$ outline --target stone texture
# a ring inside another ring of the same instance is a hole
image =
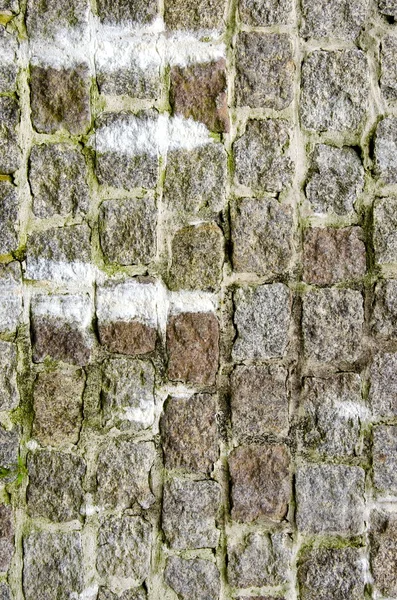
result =
[[[230,402],[233,437],[239,440],[254,438],[258,437],[265,433],[286,434],[289,426],[287,384],[287,371],[283,366],[275,365],[268,365],[264,366],[237,366],[231,375],[231,398]]]
[[[375,166],[375,173],[380,179],[382,183],[389,184],[397,184],[397,167],[395,159],[397,148],[397,117],[386,117],[379,122],[376,130],[374,146]]]
[[[29,515],[33,517],[42,517],[55,522],[63,522],[79,518],[83,499],[83,479],[86,469],[84,461],[80,457],[70,454],[47,451],[40,451],[29,455],[27,463],[29,475],[29,484],[27,490],[27,505]]]
[[[239,34],[236,45],[236,68],[235,91],[237,105],[249,106],[253,108],[272,108],[276,110],[284,109],[290,105],[293,95],[292,87],[295,67],[292,56],[292,48],[290,37],[286,34],[266,33],[243,33]]]
[[[280,275],[288,270],[292,249],[292,238],[293,216],[291,206],[281,204],[275,199],[270,198],[262,199],[244,198],[235,201],[231,208],[232,260],[234,270],[240,272],[254,272],[261,275],[270,276]]]
[[[35,381],[34,388],[33,403],[34,417],[32,433],[34,438],[44,445],[58,446],[67,443],[74,444],[78,443],[83,416],[83,402],[82,397],[85,385],[85,377],[82,371],[67,372],[56,371],[39,373]]]
[[[374,333],[380,337],[389,340],[394,339],[397,335],[397,280],[390,280],[377,283],[375,290],[375,302],[372,323]]]
[[[364,27],[368,11],[368,0],[355,0],[351,1],[347,0],[320,0],[318,3],[313,0],[303,0],[302,5],[302,24],[300,32],[302,36],[306,37],[321,38],[335,38],[348,41],[356,39]]]
[[[18,248],[18,230],[19,220],[18,216],[19,208],[17,188],[7,181],[0,181],[0,254],[9,254]]]
[[[125,591],[119,596],[104,587],[100,587],[98,593],[97,600],[146,600],[147,596],[145,590],[142,588],[133,589]]]
[[[105,509],[114,508],[132,508],[137,505],[145,509],[152,505],[155,499],[152,493],[149,479],[151,469],[155,460],[155,448],[152,442],[134,442],[128,439],[113,439],[103,446],[98,457],[97,468],[97,503]]]
[[[304,60],[302,68],[302,92],[300,102],[300,110],[302,126],[309,130],[346,132],[359,130],[362,125],[368,105],[369,82],[368,77],[368,67],[366,57],[362,51],[355,49],[332,51],[317,50],[313,52]]]
[[[29,160],[29,182],[33,197],[32,209],[36,217],[47,218],[57,215],[65,216],[69,215],[74,216],[83,214],[87,211],[89,203],[89,190],[87,180],[87,171],[84,157],[79,148],[63,144],[45,144],[33,146]]]
[[[229,131],[229,121],[227,100],[226,62],[223,58],[216,62],[202,63],[195,64],[184,67],[175,66],[171,68],[170,77],[170,103],[174,114],[183,116],[205,124],[210,131],[222,133]]]
[[[358,451],[360,439],[360,424],[368,415],[368,411],[362,403],[361,394],[361,380],[359,375],[350,373],[336,375],[326,378],[308,377],[304,379],[301,401],[302,417],[301,428],[301,439],[304,450],[314,450],[324,457],[339,458],[350,456],[355,456]]]
[[[375,255],[377,263],[381,264],[397,262],[397,197],[388,197],[384,198],[379,198],[375,201],[374,208],[374,243]]]
[[[12,481],[17,477],[19,464],[19,453],[20,431],[18,427],[8,430],[1,426],[0,429],[0,479],[6,482]]]
[[[171,250],[172,254],[172,262],[170,270],[170,279],[169,288],[174,289],[214,289],[218,288],[222,274],[222,269],[224,258],[224,244],[222,232],[218,226],[212,223],[206,223],[186,227],[177,231],[172,240]]]
[[[322,548],[314,549],[301,560],[298,569],[298,577],[300,592],[302,600],[347,600],[361,600],[364,596],[365,576],[363,566],[363,559],[359,549],[346,547],[347,548]]]
[[[144,355],[153,352],[155,349],[157,337],[156,329],[138,321],[134,320],[129,322],[120,321],[112,323],[104,323],[100,325],[99,330],[100,343],[104,345],[108,351],[129,355]]]
[[[0,600],[12,600],[11,590],[10,590],[9,586],[5,583],[1,583],[0,586]]]
[[[233,145],[236,177],[239,184],[250,188],[254,191],[259,193],[264,191],[273,192],[281,192],[285,186],[290,184],[293,172],[293,165],[289,155],[290,136],[287,121],[267,119],[263,121],[255,120],[248,121],[245,132]]]
[[[219,326],[216,316],[211,313],[183,313],[169,317],[167,325],[167,337],[166,341],[168,357],[168,376],[170,380],[205,385],[215,385],[219,356]]]
[[[218,2],[214,2],[211,0],[165,0],[165,13],[164,18],[167,29],[197,30],[208,29],[224,29],[224,24],[225,2],[222,0]]]
[[[397,521],[395,515],[383,513],[378,513],[374,512],[371,516],[370,547],[370,559],[371,569],[374,579],[375,589],[384,596],[392,597],[397,595],[397,564],[395,558],[397,551]]]
[[[269,534],[257,532],[249,534],[242,540],[237,543],[232,543],[228,550],[228,580],[232,586],[241,588],[283,585],[288,579],[288,574],[291,557],[291,539],[288,535],[281,533]]]
[[[22,311],[22,292],[21,267],[18,262],[13,262],[6,264],[0,264],[0,333],[8,333],[15,332],[18,326]]]
[[[371,377],[371,381],[369,394],[369,398],[373,414],[376,418],[391,417],[397,416],[397,354],[393,353],[387,353],[383,354],[377,354],[372,364],[370,373]]]
[[[243,23],[253,26],[264,26],[280,24],[281,25],[290,23],[292,4],[291,0],[265,0],[258,2],[255,0],[240,0],[238,5],[240,18]]]
[[[133,24],[140,25],[149,24],[157,15],[157,2],[153,0],[97,0],[97,12],[101,22],[112,24]]]
[[[8,342],[0,341],[0,410],[11,410],[17,407],[19,403],[19,394],[17,386],[17,353],[16,346],[13,344]]]
[[[54,32],[54,28],[81,28],[87,23],[89,4],[88,0],[46,0],[46,2],[37,2],[37,0],[28,0],[27,5],[27,10],[26,23],[29,36],[33,37],[40,36],[51,36]]]
[[[347,147],[338,148],[322,144],[317,144],[312,155],[305,192],[314,212],[344,215],[353,212],[355,201],[364,188],[364,170],[360,159],[355,149]]]
[[[397,38],[391,35],[386,35],[381,43],[381,77],[380,81],[382,94],[387,100],[392,101],[397,100],[397,66],[395,61],[395,57],[397,52]]]
[[[362,468],[350,466],[322,464],[323,465],[309,465],[299,468],[296,474],[296,487],[297,507],[296,520],[298,528],[301,532],[308,534],[322,533],[327,534],[340,534],[357,535],[362,533],[364,529],[364,487],[365,473]]]
[[[379,492],[390,495],[397,494],[397,426],[376,426],[373,430],[373,478],[375,487]]]
[[[303,278],[306,282],[318,285],[331,285],[340,281],[351,280],[364,277],[366,270],[366,250],[364,242],[364,233],[360,227],[349,227],[344,229],[328,228],[314,228],[306,230],[304,236],[303,261]]]
[[[98,533],[97,570],[101,577],[112,577],[133,579],[139,586],[149,574],[150,562],[150,552],[152,533],[151,525],[142,518],[133,516],[124,515],[120,517],[111,517],[103,521]]]
[[[168,557],[165,573],[165,581],[178,595],[182,600],[218,600],[220,591],[220,578],[219,573],[214,563],[207,560],[196,558],[188,560],[175,556]]]
[[[378,0],[379,11],[390,21],[393,23],[397,20],[397,8],[395,4],[395,0]]]
[[[155,202],[153,198],[148,195],[141,199],[105,200],[100,207],[99,222],[100,241],[106,262],[123,265],[140,264],[147,264],[155,259],[156,251],[156,235],[157,213]]]
[[[19,9],[19,4],[18,0],[0,0],[0,10],[4,11],[8,11],[17,12]]]
[[[219,531],[216,527],[216,516],[219,509],[221,497],[220,487],[215,481],[187,481],[175,479],[165,484],[163,494],[162,517],[162,528],[169,546],[176,550],[200,548],[216,548],[219,540]]]
[[[0,132],[0,173],[6,174],[10,174],[14,172],[19,168],[21,155],[18,143],[18,132],[20,117],[20,113],[18,105],[15,99],[11,97],[5,96],[0,98],[0,121],[1,125]]]
[[[109,42],[105,39],[98,39],[98,48],[95,59],[96,65],[96,79],[99,91],[102,95],[115,96],[128,96],[140,99],[157,99],[161,96],[160,61],[160,56],[151,56],[146,62],[142,60],[142,51],[150,51],[154,45],[153,37],[149,34],[139,34],[139,37],[119,44],[115,43],[113,47],[115,56],[113,62],[109,58]],[[115,6],[113,1],[110,6]],[[129,57],[126,61],[125,54]],[[115,27],[115,37],[117,37],[116,31]]]
[[[16,88],[16,82],[18,70],[16,56],[17,58],[18,46],[15,34],[9,32],[0,24],[0,93],[13,92]]]
[[[69,600],[83,591],[82,546],[81,536],[79,532],[58,533],[42,532],[33,532],[23,539],[24,558],[23,577],[23,588],[26,600]]]
[[[281,357],[285,354],[288,343],[288,331],[290,319],[291,295],[285,284],[278,283],[269,285],[263,285],[255,287],[239,288],[234,294],[235,307],[234,320],[238,335],[233,348],[233,359],[238,360],[261,358],[270,358]]]
[[[303,316],[302,321],[305,353],[307,357],[315,361],[328,362],[332,361],[349,362],[357,360],[361,353],[361,344],[362,340],[364,315],[363,306],[363,298],[360,292],[347,289],[325,289],[308,292],[303,298]]]
[[[8,571],[14,552],[14,529],[13,514],[11,506],[7,505],[0,505],[0,571],[4,572]],[[2,591],[0,588],[0,599],[2,599]]]
[[[233,519],[242,522],[250,522],[262,518],[278,521],[282,520],[286,515],[291,492],[289,469],[289,453],[284,445],[252,445],[248,446],[241,446],[233,450],[229,456],[229,468],[232,486],[231,493],[232,508],[231,513]]]
[[[167,469],[177,469],[181,468],[191,472],[208,474],[212,471],[213,465],[218,457],[218,448],[215,398],[209,394],[197,394],[187,398],[169,398],[165,404],[163,413],[161,417],[160,426],[165,465]]]

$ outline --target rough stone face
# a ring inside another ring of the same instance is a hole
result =
[[[306,356],[316,361],[328,362],[334,360],[351,362],[357,360],[360,355],[361,349],[362,331],[364,318],[363,305],[363,298],[360,292],[347,289],[324,289],[306,293],[303,302],[303,318],[302,322],[305,352]]]
[[[128,439],[112,439],[107,445],[103,447],[98,457],[98,465],[97,470],[98,502],[104,509],[115,508],[129,508],[138,505],[146,510],[154,501],[149,481],[150,472],[155,459],[155,448],[153,442],[141,442],[135,443]]]
[[[303,262],[303,278],[306,282],[319,285],[331,285],[340,281],[351,280],[363,277],[366,271],[366,250],[364,242],[364,235],[362,229],[358,227],[350,227],[341,229],[331,228],[313,228],[306,230],[304,237]]]
[[[371,517],[370,548],[370,555],[371,571],[373,575],[376,589],[383,595],[389,597],[397,596],[397,565],[395,558],[397,551],[397,521],[395,515],[388,515],[385,513],[372,513]]]
[[[233,358],[237,360],[282,357],[287,349],[290,315],[291,295],[286,285],[279,283],[237,289],[234,296],[236,306],[234,318],[238,336],[233,346]]]
[[[262,199],[244,198],[236,201],[231,208],[231,222],[233,257],[233,267],[235,271],[244,272],[253,272],[267,276],[279,275],[287,271],[291,256],[292,244],[292,234],[293,218],[291,206],[281,204],[275,199]]]
[[[388,197],[386,198],[379,198],[375,201],[374,208],[374,244],[376,261],[381,264],[397,262],[397,197]]]
[[[292,90],[294,67],[290,37],[286,34],[240,33],[237,39],[236,48],[236,80],[235,85],[236,101],[238,105],[246,105],[256,109],[264,107],[279,110],[286,108],[291,103],[293,95]]]
[[[17,188],[7,181],[0,181],[0,254],[8,254],[17,249],[18,247],[18,195]]]
[[[397,38],[388,34],[381,42],[381,78],[380,80],[382,93],[385,98],[392,101],[397,99],[397,66],[394,58],[397,52]]]
[[[18,262],[12,262],[7,264],[0,264],[0,333],[15,332],[17,328],[22,311],[22,292],[21,267]]]
[[[106,261],[123,265],[140,264],[146,264],[155,259],[156,251],[156,235],[157,213],[155,202],[153,198],[148,195],[141,199],[107,200],[103,202],[100,209],[99,222],[100,242]]]
[[[393,117],[387,117],[380,121],[377,127],[375,138],[374,150],[375,160],[375,174],[379,176],[382,182],[386,184],[397,184],[397,167],[395,159],[397,148],[397,118]]]
[[[89,3],[88,0],[46,0],[45,4],[34,0],[28,0],[27,5],[27,14],[26,23],[29,36],[34,37],[40,35],[46,36],[52,34],[55,27],[74,28],[80,28],[87,23]]]
[[[165,536],[170,547],[177,550],[199,548],[216,548],[219,538],[219,531],[216,527],[216,517],[221,497],[219,485],[213,481],[186,481],[176,479],[164,485],[162,517],[162,526]]]
[[[170,289],[214,289],[218,287],[221,279],[224,256],[224,245],[222,232],[217,225],[209,223],[186,227],[176,232],[172,240],[172,262],[170,270]]]
[[[0,341],[0,410],[11,410],[17,407],[19,403],[19,394],[17,386],[17,353],[16,346],[13,344],[8,342]]]
[[[287,380],[287,371],[284,367],[277,365],[267,365],[265,366],[237,366],[233,372],[231,379],[231,405],[233,436],[239,440],[257,437],[264,433],[286,434],[289,426],[288,409],[288,400],[286,384]]]
[[[238,5],[240,18],[243,23],[253,26],[264,26],[280,24],[287,24],[290,22],[292,5],[291,0],[265,0],[257,3],[255,0],[240,0]]]
[[[101,586],[98,593],[97,600],[146,600],[147,596],[145,590],[141,588],[130,590],[125,591],[119,596],[107,589]]]
[[[70,600],[72,593],[76,596],[83,591],[82,545],[80,532],[55,533],[43,532],[33,532],[23,540],[24,557],[23,578],[23,588],[26,600],[66,600]]]
[[[215,564],[207,560],[196,558],[188,560],[175,556],[171,556],[167,561],[165,573],[165,581],[178,595],[183,600],[218,600],[220,589],[220,576]]]
[[[267,518],[273,521],[280,521],[286,515],[291,492],[289,469],[289,457],[287,449],[284,445],[267,446],[251,445],[249,446],[241,446],[232,451],[229,457],[229,467],[232,485],[231,497],[232,501],[232,518],[237,521],[250,522],[260,518]]]
[[[87,182],[87,172],[84,157],[80,150],[66,144],[44,144],[33,146],[29,160],[29,181],[33,197],[33,211],[36,217],[47,218],[57,215],[69,215],[74,216],[83,214],[87,211],[89,202],[89,190]]]
[[[291,558],[291,539],[287,534],[277,533],[272,535],[261,533],[251,533],[238,543],[232,544],[228,551],[228,576],[229,582],[232,586],[242,588],[281,585],[287,581],[289,565]]]
[[[43,517],[52,521],[59,522],[68,521],[79,518],[83,497],[82,481],[86,470],[84,461],[80,457],[65,453],[46,451],[41,451],[29,455],[27,463],[29,475],[29,484],[27,490],[27,502],[29,515],[33,517]]]
[[[141,25],[148,24],[157,16],[157,2],[153,0],[97,0],[97,12],[101,22],[112,24],[128,24],[132,23]]]
[[[19,10],[19,4],[18,0],[0,0],[0,10],[16,12]]]
[[[7,174],[11,174],[19,168],[21,155],[18,143],[18,139],[17,130],[19,125],[20,113],[17,102],[12,97],[0,97],[0,120],[1,124],[0,135],[0,173]]]
[[[321,131],[325,130],[343,132],[358,130],[362,124],[368,104],[368,93],[369,89],[367,60],[363,52],[356,49],[329,51],[318,50],[313,52],[304,60],[302,68],[302,90],[300,106],[301,121],[304,128],[310,130]]]
[[[317,144],[312,155],[306,188],[306,195],[315,212],[343,215],[353,212],[355,201],[364,188],[364,170],[360,159],[355,149],[347,147],[338,148],[322,144]]]
[[[347,0],[321,0],[318,3],[313,0],[303,0],[302,5],[302,12],[303,22],[300,32],[304,37],[323,38],[337,38],[343,40],[353,40],[357,38],[364,26],[368,10],[368,0],[354,0],[350,2]]]
[[[321,548],[313,550],[301,560],[298,569],[298,578],[301,596],[302,600],[347,600],[361,600],[364,596],[365,575],[363,569],[363,561],[359,548]]]
[[[225,2],[221,1],[217,2],[210,0],[165,0],[165,16],[164,14],[165,23],[168,29],[196,30],[207,29],[224,29],[224,23]]]
[[[385,339],[394,339],[397,335],[397,280],[389,280],[377,283],[375,290],[375,304],[372,324],[374,333]]]
[[[12,508],[8,505],[0,505],[0,571],[5,572],[9,569],[14,550],[14,528]],[[0,599],[2,599],[1,591],[0,587]]]
[[[0,26],[0,93],[13,92],[16,88],[16,81],[18,69],[16,60],[18,48],[18,44],[15,35],[6,31],[5,27]]]
[[[397,20],[397,9],[394,0],[378,0],[379,11],[393,22]]]
[[[208,474],[212,471],[213,465],[218,457],[218,449],[215,398],[209,394],[197,394],[187,398],[171,398],[166,402],[160,424],[165,463],[167,469],[181,468],[195,473],[200,472]]]
[[[373,430],[373,472],[374,484],[379,492],[387,494],[397,494],[397,426],[376,426]]]
[[[13,481],[17,475],[19,452],[20,432],[19,428],[15,428],[12,430],[7,430],[0,426],[0,475],[3,482]]]
[[[216,316],[211,313],[183,313],[169,317],[167,327],[168,376],[170,380],[207,385],[214,385],[218,368],[219,352],[219,326]]]
[[[170,103],[174,113],[204,123],[210,131],[219,132],[229,132],[229,121],[226,91],[227,87],[225,70],[226,62],[223,58],[216,62],[194,64],[187,67],[174,66],[171,70],[170,77]]]
[[[114,32],[115,38],[113,48],[115,55],[114,61],[109,60],[109,41],[98,39],[98,49],[95,56],[96,72],[96,78],[100,94],[112,96],[122,95],[142,99],[159,99],[161,92],[160,69],[160,56],[151,56],[149,62],[142,67],[142,50],[155,44],[153,37],[149,34],[141,34],[133,41],[123,42],[123,38],[117,39],[117,28]],[[126,61],[122,54],[129,54]],[[122,63],[116,68],[118,59]],[[113,1],[108,5],[115,6]]]
[[[0,586],[0,600],[12,600],[11,592],[9,586],[5,583],[1,583]]]
[[[144,355],[154,351],[157,338],[157,334],[156,329],[138,321],[134,321],[126,322],[121,321],[113,323],[105,323],[100,325],[99,329],[100,343],[107,347],[108,351],[130,355]]]
[[[369,395],[372,411],[374,416],[379,418],[386,417],[392,417],[397,416],[397,354],[393,353],[387,353],[383,354],[377,354],[371,367],[371,385]]]
[[[76,444],[79,438],[83,415],[83,404],[82,397],[85,385],[85,376],[81,370],[70,372],[47,372],[39,373],[35,381],[33,401],[34,416],[32,436],[42,444],[56,446],[67,443]]]
[[[367,416],[367,411],[362,403],[361,396],[361,381],[359,375],[347,373],[333,376],[327,379],[309,377],[304,379],[301,402],[302,410],[301,437],[304,450],[314,450],[323,456],[334,457],[355,456],[360,438],[360,421]]]
[[[290,183],[293,171],[293,165],[289,155],[290,136],[287,122],[268,119],[263,121],[249,120],[245,132],[233,145],[237,181],[242,185],[246,186],[259,193],[264,191],[273,192],[279,192]]]
[[[363,468],[340,465],[335,465],[324,464],[320,465],[309,465],[298,469],[296,477],[297,511],[296,519],[298,528],[301,532],[307,533],[342,534],[357,535],[363,532],[364,526],[364,484],[365,474]]]

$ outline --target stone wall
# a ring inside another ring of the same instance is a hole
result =
[[[353,600],[397,598],[397,27],[397,0],[191,0],[57,0],[0,0],[0,600]]]

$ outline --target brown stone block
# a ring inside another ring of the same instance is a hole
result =
[[[33,346],[33,362],[42,362],[46,356],[51,356],[51,358],[65,362],[82,366],[88,363],[90,358],[91,352],[84,332],[80,330],[72,324],[49,317],[35,317],[32,321],[32,329],[31,333]]]
[[[138,321],[131,321],[129,322],[119,321],[112,323],[106,323],[99,326],[99,331],[100,341],[109,351],[129,355],[142,355],[154,351],[156,343],[157,335],[156,329]]]

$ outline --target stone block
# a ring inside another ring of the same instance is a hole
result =
[[[26,24],[29,37],[48,36],[52,36],[55,30],[60,28],[69,29],[75,28],[80,29],[88,24],[89,6],[89,0],[47,0],[44,4],[35,0],[28,0],[27,5]]]
[[[16,332],[22,313],[22,287],[21,266],[17,261],[6,264],[0,264],[0,333],[11,333]]]
[[[97,600],[146,600],[147,596],[145,590],[141,588],[126,590],[120,595],[118,595],[103,587],[100,587],[98,593]]]
[[[0,93],[14,92],[16,89],[16,84],[18,69],[17,65],[18,43],[15,34],[7,32],[4,26],[0,25]]]
[[[375,589],[383,596],[392,597],[397,595],[397,564],[395,558],[397,551],[397,520],[395,515],[391,514],[376,512],[374,511],[371,516],[370,539],[370,560],[371,570],[374,580]]]
[[[394,0],[378,0],[378,5],[380,13],[385,16],[388,21],[392,23],[394,23],[397,19],[397,8]]]
[[[388,495],[397,495],[397,426],[385,426],[376,426],[373,430],[373,478],[375,487],[381,493]]]
[[[14,552],[14,536],[15,530],[14,526],[13,513],[11,506],[7,505],[0,505],[0,571],[5,573],[9,569]],[[2,599],[2,591],[0,587],[0,599]]]
[[[10,174],[16,171],[20,167],[21,153],[18,144],[18,134],[20,118],[20,112],[18,104],[14,98],[8,96],[0,97],[0,120],[1,124],[0,135],[0,173],[5,174]]]
[[[395,57],[397,52],[397,38],[391,35],[386,35],[381,42],[381,77],[380,82],[382,94],[386,100],[391,101],[397,100],[397,66],[395,61]]]
[[[214,2],[211,0],[165,0],[165,13],[164,18],[167,29],[173,30],[198,30],[207,29],[211,30],[216,29],[220,30],[225,27],[224,15],[226,7],[224,1]]]
[[[375,418],[393,417],[397,416],[397,354],[393,353],[386,353],[384,354],[377,354],[372,364],[370,373],[371,381],[369,395],[369,399],[373,414]]]
[[[372,321],[373,332],[378,336],[386,340],[393,340],[397,335],[397,280],[388,280],[377,283],[375,290],[375,302]]]
[[[379,122],[377,126],[374,145],[375,167],[375,173],[380,179],[382,183],[389,184],[397,184],[397,166],[395,160],[397,149],[397,117],[386,117]]]
[[[240,0],[238,5],[240,20],[244,23],[253,26],[266,26],[287,24],[291,21],[292,0],[265,0],[259,3],[254,0]]]
[[[13,410],[19,405],[19,394],[17,384],[17,350],[15,344],[8,342],[0,341],[0,410]]]
[[[137,25],[145,25],[151,23],[157,15],[158,8],[156,0],[97,0],[97,11],[100,21],[111,25],[122,24],[128,25],[132,24]]]
[[[14,429],[8,430],[1,426],[0,429],[0,473],[2,481],[6,483],[15,480],[18,474],[19,460],[20,429],[18,427],[14,427]]]
[[[19,211],[18,192],[17,188],[8,181],[0,181],[0,254],[9,254],[18,248],[18,233],[19,219],[18,215]]]
[[[321,0],[318,3],[313,0],[303,0],[302,5],[302,23],[300,31],[301,35],[306,38],[334,38],[347,41],[355,40],[364,28],[368,11],[368,0]]]
[[[374,243],[375,255],[377,263],[382,264],[393,263],[397,262],[397,197],[387,197],[385,198],[379,198],[375,201],[374,208]]]
[[[0,10],[3,11],[17,12],[19,9],[19,1],[17,0],[0,0]]]
[[[168,558],[164,577],[168,586],[172,588],[181,600],[219,600],[220,587],[220,576],[215,564],[207,560],[203,560],[199,558],[187,559],[181,558],[177,556],[172,556]]]

